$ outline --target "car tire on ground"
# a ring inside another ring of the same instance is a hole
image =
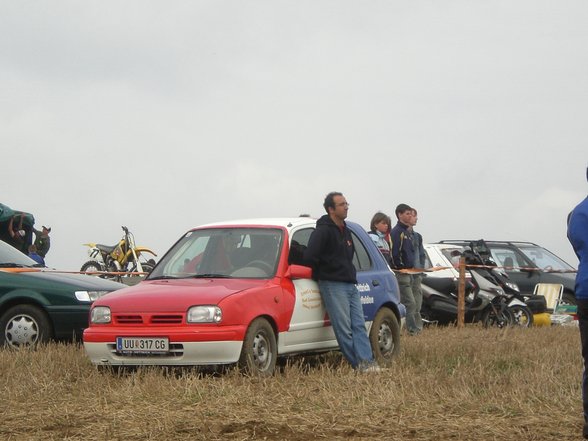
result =
[[[395,356],[400,352],[400,327],[396,316],[392,310],[386,307],[382,307],[375,315],[369,334],[370,341],[375,360],[381,366],[386,366],[390,364]]]
[[[16,349],[24,347],[32,347],[45,342],[52,338],[52,330],[50,322],[44,311],[33,305],[24,304],[14,306],[8,309],[0,318],[0,346],[7,346]]]
[[[246,373],[250,375],[265,376],[273,375],[276,364],[277,356],[277,348],[276,337],[273,329],[269,322],[263,318],[256,318],[250,325],[246,333],[238,365]]]

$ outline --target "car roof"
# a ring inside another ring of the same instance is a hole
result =
[[[290,232],[294,228],[307,226],[310,227],[315,227],[317,220],[318,219],[306,216],[299,217],[269,218],[263,218],[243,219],[210,223],[201,225],[188,230],[193,231],[209,228],[221,228],[228,227],[232,228],[241,227],[270,228],[283,228]],[[359,234],[365,233],[365,231],[361,225],[355,222],[345,220],[349,228]]]
[[[282,218],[262,218],[242,219],[210,223],[198,226],[191,230],[215,227],[224,227],[228,226],[233,227],[281,227],[287,229],[305,225],[315,225],[316,219],[308,217],[286,217]]]
[[[426,243],[422,245],[426,248],[435,248],[439,250],[462,249],[465,247],[463,245],[457,244],[434,243]]]
[[[524,241],[499,241],[493,240],[477,239],[475,240],[442,240],[436,243],[445,244],[468,244],[471,242],[476,242],[482,240],[487,244],[520,246],[520,245],[535,246],[540,246],[535,243]]]

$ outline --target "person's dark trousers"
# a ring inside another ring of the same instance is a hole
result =
[[[584,425],[583,434],[584,438],[588,439],[588,373],[587,369],[588,365],[588,299],[577,299],[577,310],[579,322],[579,326],[584,367],[582,379],[582,395],[584,418]]]

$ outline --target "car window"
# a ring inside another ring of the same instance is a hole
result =
[[[552,270],[574,270],[571,266],[546,249],[538,246],[525,244],[519,246],[520,251],[538,267],[538,268]]]
[[[427,250],[426,249],[425,256],[424,268],[432,268],[433,266],[429,256],[429,251]]]
[[[150,275],[149,279],[164,277],[182,278],[191,277],[207,277],[266,278],[274,275],[277,267],[283,232],[279,229],[265,228],[212,228],[189,232],[166,254],[160,263]]]
[[[0,264],[4,265],[31,266],[38,266],[37,262],[32,259],[21,252],[12,246],[0,240]]]
[[[288,260],[290,264],[300,264],[304,265],[303,258],[303,254],[308,244],[311,235],[315,228],[306,228],[296,231],[292,236]],[[353,264],[357,271],[364,271],[369,269],[373,266],[368,252],[359,238],[351,231],[352,238],[354,245],[354,249]]]
[[[288,264],[293,264],[304,265],[303,255],[308,245],[309,240],[314,228],[304,228],[293,233],[292,238],[290,244],[290,249],[288,259]]]
[[[210,239],[210,236],[200,236],[191,241],[184,241],[182,245],[168,264],[168,272],[179,273],[189,273],[191,274],[196,273],[196,270],[202,259],[203,254]],[[172,270],[172,264],[174,267]]]
[[[519,272],[521,268],[528,266],[528,265],[524,259],[524,257],[511,248],[492,245],[490,248],[492,258],[497,265],[505,267],[510,271]]]
[[[458,268],[461,256],[465,249],[463,246],[458,248],[441,248],[441,252],[450,264],[454,267]]]
[[[368,252],[365,247],[361,241],[356,235],[355,233],[351,232],[352,238],[354,245],[355,252],[353,258],[353,263],[357,271],[364,271],[368,270],[372,267],[372,263]]]

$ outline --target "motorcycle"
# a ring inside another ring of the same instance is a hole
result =
[[[512,310],[508,305],[512,300],[501,287],[486,278],[483,269],[469,268],[471,278],[466,284],[464,317],[466,322],[481,322],[484,327],[495,326],[502,327],[513,324],[515,320]],[[423,283],[422,287],[423,295],[423,301],[420,314],[425,322],[436,322],[442,324],[449,324],[457,321],[457,305],[458,299],[456,285],[445,292],[441,292]],[[466,259],[466,264],[478,264],[479,255],[473,250],[466,250],[462,253]]]
[[[474,287],[470,292],[466,293],[464,315],[465,322],[471,323],[480,322],[485,327],[496,326],[500,328],[513,324],[514,319],[511,311],[507,305],[507,297],[501,288],[491,283],[475,270],[470,270]],[[458,296],[455,292],[442,293],[426,285],[422,285],[423,299],[421,314],[424,322],[429,323],[449,324],[457,321],[457,310]]]
[[[87,243],[83,245],[89,246],[88,253],[91,259],[83,264],[80,270],[82,272],[129,272],[148,273],[152,271],[155,265],[155,261],[152,257],[146,261],[143,257],[144,252],[157,256],[150,248],[136,246],[134,236],[125,226],[122,226],[123,236],[117,244],[110,246],[93,243]]]
[[[518,285],[510,280],[508,274],[502,269],[497,267],[496,263],[493,259],[489,249],[483,240],[474,243],[470,243],[470,247],[472,254],[470,258],[466,258],[466,263],[472,264],[483,265],[490,268],[485,268],[480,270],[486,279],[503,289],[508,297],[508,306],[513,314],[515,320],[515,324],[524,327],[531,327],[534,321],[534,314],[538,314],[546,312],[546,301],[544,296],[531,294],[525,294],[521,293]]]
[[[543,313],[547,310],[545,297],[541,295],[529,294],[522,294],[517,284],[510,282],[507,273],[498,268],[491,268],[489,272],[495,284],[503,288],[509,299],[508,306],[511,310],[515,319],[515,324],[524,327],[529,327],[533,325],[534,321],[534,315]]]

